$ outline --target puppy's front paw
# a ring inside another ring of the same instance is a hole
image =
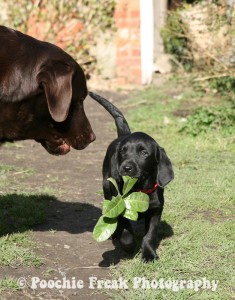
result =
[[[150,245],[144,244],[142,244],[142,260],[147,263],[155,260],[159,259],[159,257],[156,252],[154,248],[153,249]]]

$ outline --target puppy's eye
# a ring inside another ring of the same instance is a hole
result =
[[[148,156],[148,152],[145,150],[141,150],[139,153],[139,155],[144,157]]]
[[[126,150],[126,148],[124,147],[120,149],[119,152],[121,155],[125,154]]]

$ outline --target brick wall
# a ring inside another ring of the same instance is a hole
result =
[[[139,0],[118,0],[117,3],[115,13],[115,20],[117,28],[116,41],[117,51],[116,55],[117,55],[116,63],[117,61],[116,70],[117,82],[122,85],[129,84],[127,83],[141,84],[141,67],[140,44],[140,5]]]

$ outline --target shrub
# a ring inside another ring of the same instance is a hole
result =
[[[230,92],[235,94],[235,77],[231,76],[223,76],[225,77],[212,78],[210,81],[210,86],[215,89],[221,94],[229,92],[230,94]]]
[[[194,136],[211,131],[217,131],[222,130],[225,134],[230,134],[234,133],[235,119],[235,105],[231,106],[203,107],[198,108],[188,117],[186,122],[179,132],[184,132],[187,134]]]
[[[182,64],[184,68],[188,71],[192,68],[193,60],[189,45],[188,35],[187,31],[187,27],[182,21],[182,20],[179,11],[170,12],[168,15],[165,26],[161,30],[161,34],[163,41],[164,46],[166,53],[172,54],[176,59],[176,60]]]
[[[91,50],[94,46],[96,42],[95,37],[100,33],[108,29],[114,29],[114,20],[113,16],[115,7],[115,0],[69,0],[43,0],[39,1],[25,0],[11,1],[7,2],[8,10],[8,26],[15,28],[23,32],[58,45],[73,56],[83,67],[88,75],[93,70],[96,60],[91,54]]]

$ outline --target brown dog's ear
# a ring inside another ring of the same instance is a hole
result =
[[[54,121],[59,122],[64,121],[67,117],[69,110],[72,98],[72,85],[73,71],[71,67],[58,61],[54,61],[49,63],[48,65],[44,65],[41,69],[38,75],[38,79],[39,83],[43,87],[46,97],[49,111]]]
[[[168,158],[164,149],[158,146],[157,152],[158,170],[157,182],[160,187],[165,187],[170,181],[174,179],[174,174],[171,162],[169,158]]]

